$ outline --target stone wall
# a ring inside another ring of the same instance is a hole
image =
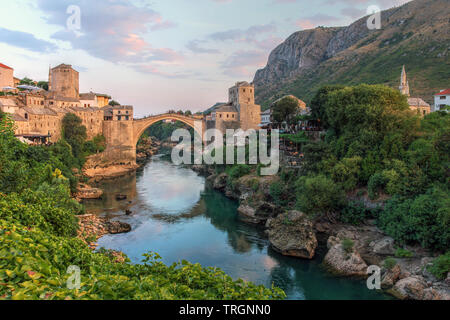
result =
[[[51,68],[50,79],[50,85],[49,89],[55,96],[68,98],[75,99],[79,99],[79,73],[73,69],[70,65],[61,65],[52,69]]]
[[[0,67],[0,89],[7,86],[12,87],[14,87],[14,79],[13,74],[14,70],[12,69],[11,69]]]
[[[112,165],[120,165],[135,164],[136,158],[136,146],[134,143],[134,130],[133,121],[103,121],[103,134],[106,139],[107,148],[103,153],[98,155],[99,157],[98,161]]]
[[[251,104],[241,104],[240,109],[241,109],[240,116],[240,120],[241,128],[245,131],[251,129],[257,130],[259,129],[259,125],[261,122],[261,108],[259,105]]]

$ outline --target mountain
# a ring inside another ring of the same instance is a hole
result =
[[[271,52],[266,67],[257,71],[254,80],[257,102],[265,108],[273,101],[285,95],[292,94],[309,103],[317,89],[326,84],[335,84],[354,85],[362,83],[373,84],[384,84],[395,88],[399,86],[402,65],[405,65],[411,90],[411,97],[421,97],[429,103],[433,102],[433,95],[441,89],[450,88],[450,0],[414,0],[400,7],[392,8],[381,13],[382,26],[381,30],[370,30],[367,26],[367,17],[361,18],[349,26],[334,28],[320,27],[310,30],[296,32]]]

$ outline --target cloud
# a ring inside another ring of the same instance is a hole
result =
[[[98,58],[117,63],[132,64],[142,63],[149,64],[171,64],[180,63],[183,59],[182,54],[169,48],[155,48],[143,38],[150,32],[175,27],[174,23],[164,20],[161,15],[148,6],[139,7],[128,1],[120,0],[62,0],[58,1],[38,0],[38,8],[43,11],[48,23],[64,27],[59,31],[53,34],[51,38],[69,42],[74,49],[81,49]],[[67,19],[71,16],[66,11],[70,5],[79,6],[81,15],[81,27],[79,35],[67,28]]]
[[[263,34],[272,33],[276,31],[276,26],[273,24],[266,24],[264,25],[255,25],[250,27],[246,29],[233,29],[220,32],[213,33],[208,36],[209,39],[216,41],[239,40],[245,41],[254,39],[257,36]]]
[[[19,31],[15,31],[3,28],[0,27],[0,41],[9,45],[25,49],[36,52],[44,53],[49,52],[56,50],[56,46],[52,43],[47,41],[36,38],[33,34]]]
[[[267,53],[257,50],[240,50],[235,52],[224,61],[222,62],[221,67],[226,75],[233,77],[252,77],[254,73],[254,67],[263,67],[267,60]]]
[[[355,7],[346,7],[342,9],[341,10],[341,14],[345,16],[349,17],[353,19],[361,18],[367,15],[366,10],[364,9],[359,9]]]
[[[203,47],[201,45],[207,41],[201,40],[191,40],[186,46],[188,49],[195,53],[203,54],[201,53],[214,54],[219,53],[220,51],[216,49],[211,49]]]

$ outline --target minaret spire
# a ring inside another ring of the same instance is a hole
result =
[[[410,96],[409,83],[407,80],[405,65],[403,65],[401,76],[400,85],[399,89],[401,93],[409,97]]]
[[[51,71],[51,64],[49,64],[49,70],[48,85],[48,90],[51,91],[52,80]]]

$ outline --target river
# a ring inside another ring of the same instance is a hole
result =
[[[324,249],[319,249],[316,259],[309,261],[282,256],[272,250],[262,228],[240,222],[237,213],[237,204],[220,193],[206,186],[205,179],[190,169],[174,165],[163,158],[156,156],[138,173],[100,184],[105,193],[102,200],[90,200],[85,202],[87,212],[115,217],[132,225],[132,231],[126,234],[106,235],[99,240],[99,246],[109,249],[119,250],[127,254],[133,263],[139,263],[142,259],[142,254],[149,251],[157,252],[167,265],[184,259],[193,263],[199,263],[203,266],[218,266],[234,279],[241,278],[248,281],[269,286],[273,283],[285,291],[289,299],[303,300],[332,299],[390,299],[385,295],[368,289],[364,281],[335,277],[326,272],[320,264],[324,254]],[[127,200],[118,201],[114,198],[118,194],[127,194]],[[132,215],[126,216],[124,210],[132,210]]]

